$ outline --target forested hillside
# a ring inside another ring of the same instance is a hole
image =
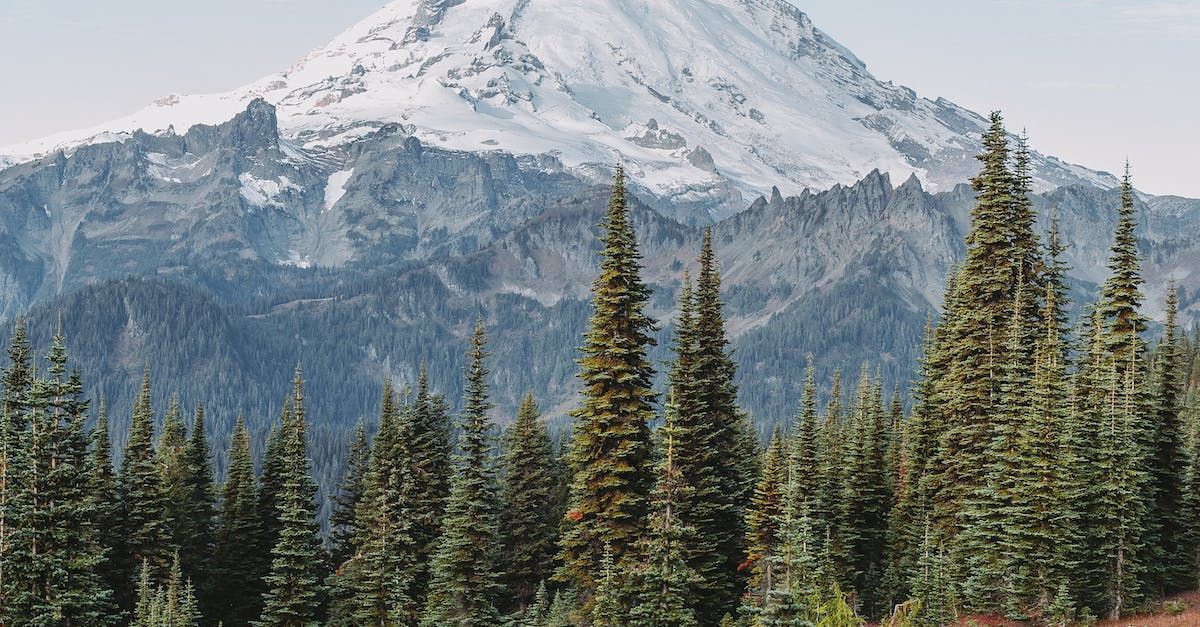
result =
[[[1179,326],[1176,287],[1166,285],[1164,332],[1150,335],[1131,176],[1124,177],[1103,283],[1096,299],[1072,307],[1064,240],[1056,220],[1042,233],[1030,192],[1028,148],[1011,142],[997,113],[985,138],[964,258],[946,282],[943,315],[926,323],[919,371],[911,389],[893,391],[884,384],[878,360],[835,364],[828,380],[817,372],[826,355],[792,357],[802,395],[787,424],[761,437],[737,399],[756,386],[732,350],[723,277],[732,266],[718,255],[720,229],[705,229],[684,269],[670,329],[658,328],[635,220],[620,167],[601,221],[598,263],[589,293],[567,438],[551,437],[535,394],[524,395],[512,420],[497,410],[497,383],[537,364],[509,356],[501,323],[469,308],[444,321],[470,329],[460,358],[432,352],[410,386],[385,379],[377,413],[348,431],[320,429],[310,415],[316,390],[304,384],[308,363],[280,365],[291,380],[268,390],[239,388],[236,371],[222,375],[230,398],[279,395],[279,414],[257,440],[238,416],[228,443],[212,444],[210,407],[158,400],[155,363],[146,364],[129,423],[114,454],[110,415],[68,355],[63,319],[44,358],[32,348],[25,322],[16,323],[4,372],[0,437],[0,625],[503,625],[683,626],[854,625],[882,618],[890,625],[937,625],[1004,618],[1053,625],[1127,616],[1151,607],[1162,596],[1196,587],[1200,567],[1200,416],[1196,411],[1199,345]],[[248,353],[284,337],[217,325]],[[430,373],[459,369],[458,409],[432,386]],[[168,304],[173,296],[155,281],[128,285]],[[188,319],[204,320],[211,310],[180,298]]]

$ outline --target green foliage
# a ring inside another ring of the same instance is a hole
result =
[[[262,535],[260,512],[257,505],[256,485],[248,431],[244,422],[239,418],[236,423],[228,452],[228,470],[222,487],[218,520],[214,536],[214,550],[211,564],[212,584],[208,615],[217,622],[227,625],[246,625],[260,616],[263,590],[261,585],[262,571],[259,563],[263,556],[253,553],[261,549],[256,543]]]
[[[496,487],[490,459],[489,435],[491,427],[487,414],[491,406],[487,394],[486,341],[483,324],[480,320],[475,327],[467,370],[459,448],[440,540],[431,564],[431,583],[421,624],[431,627],[450,624],[481,627],[495,624],[499,617],[496,605],[496,598],[499,586],[497,566],[499,542],[496,524]]]
[[[508,429],[504,449],[500,520],[505,607],[521,610],[531,603],[539,587],[544,588],[544,581],[551,573],[550,568],[554,555],[557,526],[563,514],[555,505],[557,481],[554,456],[550,439],[545,427],[539,420],[539,411],[531,393],[522,402],[515,421]]]
[[[179,555],[176,553],[166,586],[152,586],[148,564],[144,563],[140,570],[138,590],[133,619],[132,627],[198,627],[201,617],[191,581],[183,578]]]
[[[291,412],[285,416],[279,430],[280,489],[276,496],[274,516],[279,522],[278,538],[271,552],[272,561],[269,573],[264,579],[265,587],[262,614],[255,624],[261,627],[297,627],[316,623],[321,591],[320,567],[322,562],[315,512],[315,485],[311,479],[303,388],[300,369],[296,369]]]
[[[592,286],[593,311],[579,361],[582,384],[582,405],[574,411],[575,426],[568,461],[572,474],[567,512],[560,541],[561,568],[556,578],[577,588],[585,600],[590,600],[597,587],[596,578],[605,550],[621,565],[633,553],[646,512],[651,482],[651,443],[648,423],[653,417],[652,367],[647,358],[647,348],[653,344],[653,321],[643,312],[651,293],[640,277],[640,256],[628,214],[623,172],[618,168],[603,228],[600,272]]]
[[[127,586],[115,591],[123,607],[132,608],[132,587],[138,565],[144,564],[149,568],[153,581],[167,576],[173,549],[170,543],[166,496],[153,445],[154,432],[150,374],[148,367],[144,374],[140,394],[134,408],[129,435],[122,460],[118,483],[122,525],[122,544],[115,558],[124,569]]]

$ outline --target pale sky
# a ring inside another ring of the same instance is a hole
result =
[[[1013,129],[1026,128],[1036,149],[1097,169],[1117,172],[1129,157],[1137,186],[1148,193],[1200,196],[1200,78],[1200,0],[790,0],[811,16],[815,24],[855,52],[878,78],[909,86],[927,98],[942,96],[982,113],[1001,108]],[[284,68],[383,4],[381,0],[0,0],[0,146],[123,116],[166,94],[226,91]]]

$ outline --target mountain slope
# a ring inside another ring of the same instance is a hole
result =
[[[860,60],[818,28],[795,6],[786,0],[396,0],[284,71],[223,95],[169,96],[124,119],[0,150],[16,161],[87,143],[125,138],[136,129],[165,134],[228,120],[259,96],[278,107],[282,135],[304,147],[336,148],[387,124],[396,124],[429,145],[457,150],[549,155],[592,180],[602,179],[619,158],[656,208],[691,223],[728,216],[774,186],[789,194],[855,182],[876,168],[902,180],[913,172],[932,190],[948,190],[973,174],[983,118],[946,100],[921,99],[911,90],[874,78]],[[1038,155],[1035,168],[1041,190],[1077,182],[1111,187],[1113,177]]]

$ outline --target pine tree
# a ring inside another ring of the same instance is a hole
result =
[[[539,584],[548,576],[553,557],[556,528],[562,514],[548,505],[553,503],[556,484],[553,450],[547,430],[539,420],[539,410],[530,392],[522,400],[516,420],[508,430],[503,465],[502,509],[500,514],[504,581],[506,589],[505,606],[521,611],[531,602]]]
[[[81,400],[82,386],[77,376],[67,377],[65,343],[60,331],[54,338],[45,379],[30,371],[31,383],[23,393],[22,409],[27,411],[28,425],[16,431],[8,461],[12,465],[5,505],[6,530],[4,605],[0,609],[0,624],[27,625],[114,625],[116,613],[111,591],[104,585],[102,571],[106,553],[92,524],[96,514],[89,486],[88,438],[83,426],[88,404]]]
[[[648,521],[647,538],[642,549],[642,562],[631,578],[634,595],[628,623],[632,627],[691,627],[699,624],[692,604],[693,592],[699,577],[686,560],[685,549],[694,545],[696,534],[695,527],[680,519],[677,505],[689,499],[692,488],[675,463],[675,439],[679,433],[675,423],[676,417],[669,413],[660,432],[662,445],[656,486],[653,497],[654,509]]]
[[[603,227],[600,273],[593,284],[593,310],[580,363],[584,402],[573,414],[575,420],[574,435],[568,459],[572,474],[568,507],[560,542],[562,566],[557,578],[576,587],[587,602],[594,595],[605,546],[620,565],[633,551],[647,509],[652,451],[648,422],[653,417],[652,367],[645,352],[655,341],[650,335],[655,323],[643,312],[651,293],[640,277],[640,256],[627,208],[623,172],[618,168]]]
[[[760,478],[747,513],[748,549],[744,568],[748,568],[750,573],[748,588],[753,597],[753,604],[760,606],[766,602],[769,592],[776,587],[776,552],[781,550],[779,534],[785,500],[783,492],[788,487],[786,480],[788,469],[782,440],[779,434],[775,432],[765,454]]]
[[[426,597],[430,578],[429,565],[441,531],[448,497],[452,470],[450,437],[449,412],[444,397],[431,393],[428,383],[427,367],[422,366],[419,373],[416,394],[411,411],[410,435],[411,439],[412,495],[407,511],[412,521],[412,543],[413,580],[411,594],[415,603]]]
[[[239,416],[231,438],[226,477],[221,489],[221,503],[214,539],[213,557],[211,566],[212,586],[210,594],[211,602],[206,605],[213,620],[226,625],[247,625],[260,615],[262,593],[260,568],[255,555],[247,554],[254,549],[253,540],[259,537],[261,532],[253,464],[248,431],[243,420]]]
[[[190,470],[186,460],[187,434],[178,397],[173,396],[164,415],[162,426],[155,451],[155,458],[159,473],[165,507],[166,532],[168,544],[176,549],[181,546],[186,537],[188,501],[188,485]]]
[[[330,517],[330,538],[332,562],[336,565],[341,565],[353,555],[354,550],[353,541],[362,531],[356,524],[355,513],[364,491],[370,456],[370,448],[364,422],[360,419],[355,428],[353,438],[346,456],[344,476],[337,494],[333,499],[333,508]]]
[[[211,558],[214,547],[214,529],[216,514],[214,499],[213,473],[206,431],[204,407],[197,404],[192,422],[191,431],[183,456],[185,472],[182,478],[182,493],[184,504],[179,513],[180,517],[176,522],[182,572],[194,584],[196,596],[207,606],[210,601],[211,580],[210,575]]]
[[[316,486],[311,478],[301,370],[297,367],[293,385],[292,414],[289,421],[281,426],[282,466],[280,490],[277,496],[275,514],[280,526],[278,539],[271,552],[272,560],[270,573],[264,580],[267,590],[263,597],[262,615],[255,624],[264,627],[294,627],[315,624],[321,590],[318,574],[321,562],[317,522],[315,518],[315,500]]]
[[[122,461],[118,484],[121,510],[123,544],[118,559],[124,569],[127,585],[115,592],[123,608],[133,608],[133,586],[138,566],[144,562],[150,570],[152,580],[158,580],[167,574],[173,549],[170,544],[166,498],[153,444],[154,431],[149,369],[145,369],[141,390],[133,409],[131,426]]]
[[[119,495],[117,479],[113,464],[108,416],[105,401],[100,399],[96,425],[92,435],[92,450],[88,471],[88,485],[94,514],[92,523],[98,543],[104,552],[105,560],[100,569],[104,587],[112,591],[128,586],[121,564],[117,563],[118,551],[122,545]]]
[[[200,617],[198,606],[191,583],[183,578],[178,553],[173,563],[170,576],[166,587],[151,587],[148,563],[144,563],[140,571],[137,600],[132,627],[195,627],[199,625]]]
[[[431,580],[426,607],[421,623],[429,627],[451,624],[470,626],[494,625],[498,619],[495,601],[498,586],[496,565],[498,545],[495,511],[495,485],[489,457],[490,448],[488,439],[491,426],[487,415],[489,410],[484,325],[478,321],[473,335],[467,370],[459,453],[443,524],[443,532],[431,565]]]
[[[697,543],[707,554],[707,565],[695,557],[691,560],[701,580],[697,602],[698,618],[703,622],[715,622],[736,606],[738,596],[746,583],[738,576],[737,567],[746,552],[743,504],[753,489],[753,481],[744,462],[754,456],[754,444],[746,438],[742,428],[742,415],[736,403],[738,391],[734,381],[736,367],[729,355],[720,292],[721,279],[712,241],[712,229],[704,231],[695,293],[694,358],[691,380],[682,385],[691,386],[695,404],[680,403],[679,463],[681,471],[695,488],[693,499],[680,502],[680,515],[687,520],[696,521]]]
[[[1192,552],[1185,542],[1187,522],[1187,508],[1183,501],[1184,439],[1182,420],[1183,374],[1182,353],[1177,322],[1178,296],[1173,280],[1167,291],[1165,330],[1154,357],[1155,413],[1150,478],[1156,490],[1150,513],[1152,524],[1158,531],[1158,546],[1153,558],[1161,560],[1163,578],[1161,582],[1164,591],[1173,592],[1192,588],[1195,579],[1192,567]]]

